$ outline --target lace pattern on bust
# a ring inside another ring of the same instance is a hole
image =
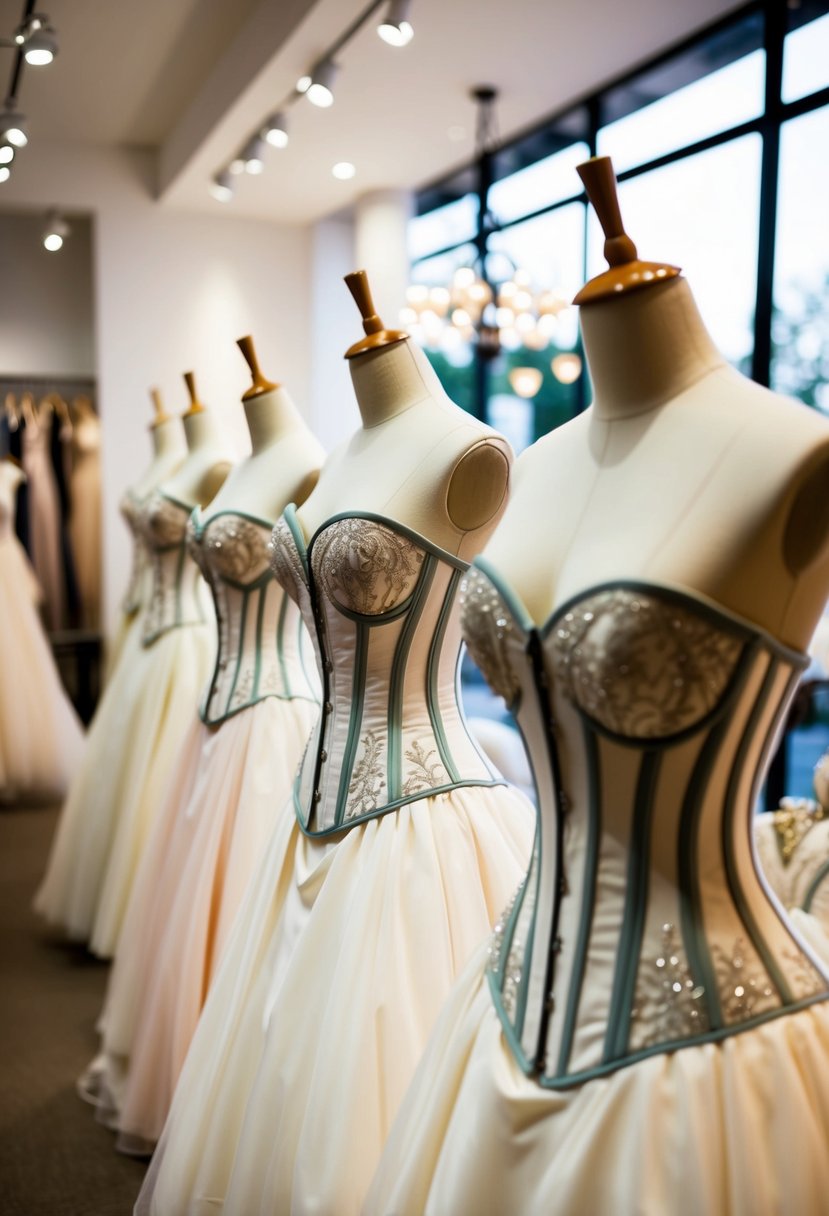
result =
[[[296,543],[290,528],[284,517],[280,517],[274,525],[268,547],[271,568],[277,580],[283,588],[296,587],[304,587],[306,583],[306,576],[302,560],[297,550]]]
[[[415,585],[424,557],[423,551],[408,538],[376,521],[358,518],[347,518],[333,522],[317,537],[312,553],[312,563],[315,576],[332,602],[356,614],[365,615],[380,615],[393,609],[403,602]]]
[[[557,678],[570,701],[608,730],[629,738],[658,738],[681,732],[703,719],[717,704],[727,686],[741,652],[741,641],[716,629],[684,606],[638,591],[621,589],[599,592],[579,603],[555,622],[553,658]]]
[[[268,566],[268,552],[262,526],[234,515],[220,515],[203,525],[201,545],[204,551],[208,569],[216,572],[222,577],[240,584],[256,580]]]
[[[184,542],[189,513],[189,509],[167,498],[159,492],[154,492],[139,516],[143,532],[150,547],[159,549],[179,545]]]
[[[519,687],[503,643],[514,631],[511,615],[499,593],[482,573],[472,566],[460,584],[460,609],[463,634],[470,654],[494,692],[502,697],[508,706],[514,703]]]

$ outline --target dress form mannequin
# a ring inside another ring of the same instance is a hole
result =
[[[546,620],[554,606],[587,586],[619,576],[689,587],[765,628],[790,646],[805,648],[824,605],[829,581],[829,427],[816,413],[752,383],[727,366],[704,327],[687,283],[670,267],[657,267],[621,289],[615,284],[639,264],[631,241],[616,267],[582,293],[581,327],[595,392],[592,408],[524,453],[518,464],[509,520],[488,545],[487,555],[518,591],[536,622]],[[620,232],[612,171],[606,158],[590,162],[580,170],[606,230],[611,254]],[[556,518],[540,562],[533,522]]]
[[[181,464],[186,453],[186,446],[180,417],[169,414],[164,407],[159,390],[153,387],[150,392],[155,410],[155,416],[149,427],[153,451],[153,460],[132,488],[132,492],[138,500],[150,493],[156,486],[169,477]]]
[[[211,504],[209,515],[228,510],[240,511],[264,520],[275,520],[288,502],[303,503],[318,479],[318,471],[325,458],[324,450],[305,425],[292,400],[284,388],[265,379],[260,371],[251,337],[244,337],[237,342],[251,370],[253,383],[242,399],[252,446],[251,455],[234,467]]]
[[[510,447],[502,437],[464,412],[447,397],[427,359],[402,332],[385,330],[375,312],[364,270],[345,277],[360,310],[367,336],[346,352],[363,426],[328,458],[317,486],[298,515],[307,538],[329,517],[345,509],[367,511],[392,517],[465,561],[476,552],[505,504],[511,459]]]
[[[184,377],[190,399],[190,406],[182,416],[182,420],[187,447],[187,456],[179,468],[163,485],[163,494],[182,503],[203,506],[213,498],[229,473],[232,462],[227,459],[219,430],[213,417],[198,397],[193,372],[186,372]]]

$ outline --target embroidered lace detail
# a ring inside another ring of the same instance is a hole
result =
[[[423,790],[434,788],[448,782],[449,778],[435,748],[426,749],[421,742],[415,740],[410,747],[405,750],[404,755],[410,766],[402,788],[403,795],[407,796]]]
[[[267,568],[269,557],[266,540],[263,534],[263,526],[233,515],[222,515],[204,524],[202,544],[208,565],[222,577],[240,583],[254,580]]]
[[[741,936],[734,940],[730,953],[726,953],[718,944],[713,945],[712,954],[724,1020],[729,1024],[742,1021],[780,1005],[780,999],[767,973],[757,958],[752,958],[752,952],[747,950],[745,941]]]
[[[157,549],[184,544],[188,519],[190,512],[188,508],[167,498],[159,492],[154,492],[139,514],[140,527],[151,549]]]
[[[638,1050],[660,1043],[692,1037],[707,1031],[709,1023],[705,1000],[705,989],[695,981],[687,964],[676,927],[670,923],[662,925],[660,947],[655,959],[644,961],[638,975],[634,1005],[631,1011],[631,1046]]]
[[[362,739],[363,753],[360,759],[354,766],[349,787],[345,818],[350,819],[369,813],[380,805],[380,796],[385,784],[385,765],[382,740],[375,731],[369,730]]]
[[[280,517],[274,526],[268,545],[271,568],[277,581],[286,589],[293,587],[305,587],[307,582],[304,566],[290,528],[284,517]]]
[[[798,847],[814,825],[825,817],[825,809],[812,799],[783,798],[779,810],[773,812],[773,822],[775,837],[783,866],[788,865]]]
[[[347,518],[331,523],[319,536],[311,553],[314,573],[331,601],[357,614],[378,615],[397,607],[413,589],[425,555],[410,539],[373,520]]]
[[[502,598],[487,578],[472,566],[460,584],[460,606],[462,629],[470,654],[490,686],[509,706],[513,704],[519,687],[511,666],[504,642],[514,631],[511,615]]]
[[[787,976],[795,990],[795,994],[798,999],[804,999],[817,994],[826,988],[825,980],[803,952],[793,946],[783,948],[782,955],[792,967]]]
[[[627,589],[600,592],[584,600],[556,621],[553,656],[556,674],[567,697],[602,726],[628,738],[654,738],[674,734],[694,725],[716,706],[727,685],[741,651],[741,641],[712,626],[681,605]]]

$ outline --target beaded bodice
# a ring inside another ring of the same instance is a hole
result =
[[[539,629],[485,559],[477,559],[463,590],[463,629],[471,654],[516,715],[534,770],[540,812],[528,875],[495,929],[488,970],[494,1001],[518,1061],[545,1086],[567,1087],[655,1052],[721,1037],[828,995],[827,978],[803,949],[758,874],[751,845],[753,805],[769,754],[805,660],[758,629],[695,595],[653,584],[618,581],[590,589],[562,607]]]
[[[198,568],[188,552],[186,540],[188,519],[192,508],[156,490],[141,505],[137,515],[138,529],[147,551],[151,572],[151,589],[143,618],[142,639],[144,646],[149,645],[171,629],[189,625],[205,623],[209,620],[209,602],[205,586]]]
[[[296,605],[276,582],[269,565],[271,524],[240,512],[223,511],[203,520],[197,507],[188,523],[188,546],[212,593],[218,629],[217,660],[199,712],[204,723],[214,725],[267,697],[302,698],[318,702],[318,680],[305,627]]]
[[[298,603],[312,637],[323,690],[322,713],[307,748],[293,792],[300,826],[310,835],[324,835],[390,811],[406,803],[464,785],[491,785],[501,782],[469,735],[459,702],[456,677],[461,644],[455,601],[465,564],[394,521],[376,516],[341,515],[326,521],[306,547],[294,510],[290,506],[273,530],[272,563],[277,578]]]
[[[132,542],[132,555],[129,581],[121,603],[122,611],[130,617],[140,610],[149,594],[150,574],[149,556],[142,535],[139,522],[141,507],[141,500],[128,490],[119,503],[120,512],[131,534]]]

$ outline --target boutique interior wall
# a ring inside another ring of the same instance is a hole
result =
[[[216,412],[232,453],[242,455],[247,445],[240,397],[250,380],[234,339],[253,332],[266,374],[284,384],[325,444],[347,424],[340,407],[349,384],[341,352],[356,328],[336,275],[352,267],[352,229],[345,221],[298,228],[218,214],[188,214],[168,210],[153,198],[154,157],[150,153],[32,142],[20,171],[4,186],[0,213],[34,212],[33,235],[49,207],[91,216],[94,288],[94,365],[86,369],[97,377],[102,426],[104,618],[107,630],[114,624],[130,558],[128,538],[118,511],[118,499],[150,459],[148,387],[158,384],[171,411],[187,405],[181,372],[194,368],[202,398]],[[18,366],[36,353],[30,349],[17,357],[6,349],[2,359],[16,373],[36,373],[41,367]],[[28,316],[25,328],[37,337],[37,317]],[[47,351],[43,351],[42,368],[57,372]],[[71,236],[65,252],[73,258]]]

